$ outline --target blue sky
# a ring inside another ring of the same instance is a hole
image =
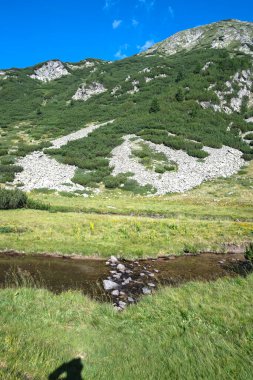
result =
[[[224,19],[231,18],[253,21],[253,0],[211,0],[194,1],[170,0],[30,0],[0,0],[0,7],[0,68],[21,67],[31,66],[36,63],[56,58],[66,61],[74,62],[90,57],[111,60],[120,59],[134,54],[154,43],[166,38],[178,31],[200,25]]]

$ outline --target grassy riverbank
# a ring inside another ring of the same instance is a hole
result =
[[[253,229],[253,222],[222,221],[216,220],[207,221],[203,220],[196,220],[192,221],[188,218],[178,219],[155,219],[144,217],[115,216],[73,213],[52,213],[44,211],[26,210],[1,212],[1,223],[5,226],[9,226],[14,229],[10,232],[0,234],[0,250],[11,249],[28,252],[57,252],[69,254],[74,253],[90,256],[108,257],[112,253],[126,258],[154,256],[161,254],[178,253],[185,251],[197,252],[203,250],[224,250],[223,244],[232,242],[236,244],[241,244],[251,238]]]
[[[253,340],[252,332],[253,274],[245,279],[225,279],[212,283],[191,283],[179,288],[164,288],[154,295],[143,298],[142,302],[122,313],[115,312],[111,305],[96,303],[76,292],[70,292],[59,295],[53,295],[47,291],[26,288],[1,290],[0,305],[0,335],[1,339],[0,352],[0,378],[7,380],[28,379],[45,380],[51,372],[63,363],[79,356],[83,358],[83,379],[90,379],[187,379],[227,379],[244,380],[251,379],[253,367],[252,358]]]
[[[46,205],[47,210],[24,209],[0,211],[0,250],[11,249],[28,252],[58,252],[66,254],[74,253],[89,256],[96,256],[107,257],[111,254],[115,254],[130,258],[161,255],[186,251],[216,250],[223,251],[227,243],[241,244],[251,242],[253,235],[253,208],[252,204],[253,192],[253,167],[252,163],[236,175],[227,179],[220,179],[205,183],[195,189],[184,194],[179,194],[157,197],[150,197],[136,196],[130,193],[115,191],[106,191],[96,196],[86,198],[69,196],[47,192],[32,192],[29,197],[33,203]]]

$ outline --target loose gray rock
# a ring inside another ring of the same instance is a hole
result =
[[[110,293],[114,296],[118,296],[119,294],[119,290],[115,289],[117,290],[114,290]]]
[[[126,306],[127,305],[126,302],[120,301],[119,300],[118,304],[120,308],[124,309]]]
[[[112,255],[109,261],[114,264],[118,263],[118,259],[114,256]]]
[[[128,278],[123,282],[122,281],[122,285],[128,285],[132,280],[132,278],[130,277]]]
[[[203,150],[209,154],[205,159],[200,160],[195,157],[189,156],[184,150],[175,150],[162,144],[155,144],[150,142],[146,142],[135,135],[126,135],[122,144],[112,150],[112,156],[110,160],[110,167],[113,168],[112,175],[116,176],[121,173],[133,173],[132,179],[136,180],[141,186],[150,185],[157,190],[156,194],[160,195],[172,192],[184,192],[194,187],[198,186],[204,181],[220,177],[228,177],[237,172],[245,163],[242,157],[242,152],[236,149],[226,146],[219,149],[204,146]],[[157,152],[164,153],[168,160],[173,161],[177,164],[178,171],[169,171],[162,174],[149,170],[139,162],[137,158],[132,155],[132,150],[140,143],[144,143]]]
[[[143,287],[142,290],[143,294],[147,295],[150,294],[151,294],[151,290],[149,288],[145,287]]]
[[[118,284],[110,280],[103,280],[103,285],[105,290],[111,290],[116,289],[120,286]]]
[[[126,268],[123,264],[118,264],[117,267],[118,270],[122,272],[125,272]]]
[[[122,273],[117,273],[113,275],[114,280],[115,279],[119,279],[118,280],[121,278],[122,274]]]

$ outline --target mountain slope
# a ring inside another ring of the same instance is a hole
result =
[[[236,21],[224,21],[179,33],[139,55],[115,62],[88,59],[77,63],[65,63],[55,59],[26,69],[15,69],[0,71],[0,134],[0,182],[4,183],[13,181],[15,174],[22,169],[17,158],[44,149],[44,153],[64,164],[77,166],[73,181],[84,187],[84,193],[103,184],[109,188],[120,187],[138,192],[149,191],[157,182],[169,184],[175,177],[180,180],[179,191],[184,191],[189,180],[181,171],[180,160],[170,149],[178,151],[188,163],[193,162],[196,168],[202,165],[200,182],[197,171],[192,172],[193,186],[215,176],[211,174],[214,168],[208,165],[211,156],[210,149],[216,149],[214,164],[216,175],[229,175],[238,170],[244,161],[252,158],[252,142],[251,138],[253,109],[253,73],[251,53],[253,30],[253,24]],[[52,140],[79,130],[91,123],[99,124],[114,119],[114,122],[97,129],[85,137],[67,144],[57,149],[49,148]],[[115,156],[115,149],[123,144],[128,139],[128,147],[129,157]],[[127,158],[130,165],[120,172],[115,169],[115,158],[119,164]],[[226,152],[229,147],[235,149],[236,162],[230,163]],[[175,187],[164,184],[162,193],[172,191]],[[228,172],[225,168],[226,164],[231,168]],[[140,173],[132,169],[138,166]],[[161,146],[169,148],[162,152]]]

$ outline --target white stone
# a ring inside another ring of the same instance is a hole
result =
[[[103,285],[105,290],[111,290],[116,289],[120,286],[118,284],[110,280],[103,280]]]
[[[84,61],[84,63],[78,64],[72,64],[68,63],[67,66],[69,68],[72,70],[78,70],[88,68],[94,67],[95,66],[95,62],[93,62],[86,60],[88,61]]]
[[[150,294],[151,294],[151,290],[149,288],[145,287],[143,287],[142,290],[143,294],[147,295]]]
[[[123,264],[122,265],[121,263],[117,265],[117,269],[122,272],[124,272],[126,268]]]
[[[118,259],[114,256],[113,255],[111,256],[109,261],[114,264],[118,263]]]
[[[126,302],[120,301],[119,300],[118,304],[121,309],[124,309],[126,306]]]
[[[118,91],[120,91],[122,87],[120,86],[122,85],[118,85],[114,87],[111,92],[111,95],[115,95]]]
[[[122,281],[122,285],[128,285],[132,280],[132,278],[130,277],[128,278],[123,282]]]
[[[114,296],[119,296],[119,290],[115,289],[117,290],[114,290],[110,293]]]

